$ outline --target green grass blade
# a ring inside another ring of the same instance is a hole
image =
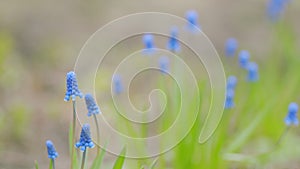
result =
[[[39,169],[38,163],[39,162],[35,161],[35,169]]]
[[[73,132],[72,125],[70,125],[69,136],[69,148],[70,154],[72,154],[71,152],[73,148],[74,150],[73,158],[72,156],[71,159],[72,157],[73,169],[78,169],[79,167],[79,165],[77,157],[76,149],[74,148],[73,141]]]
[[[122,167],[124,163],[126,151],[126,147],[124,147],[117,159],[113,167],[113,169],[122,169]]]
[[[101,165],[103,161],[104,156],[106,152],[105,150],[106,146],[105,144],[105,146],[100,152],[100,154],[99,152],[93,162],[91,169],[100,169]]]
[[[149,168],[150,169],[154,169],[155,166],[158,160],[157,157],[152,163]]]

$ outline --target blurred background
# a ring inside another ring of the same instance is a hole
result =
[[[0,128],[0,169],[33,168],[34,160],[38,160],[42,169],[46,167],[48,162],[44,141],[50,138],[55,141],[57,149],[60,153],[60,159],[57,165],[68,166],[68,132],[70,119],[71,105],[63,101],[65,89],[65,73],[72,69],[79,52],[86,40],[98,29],[105,24],[124,15],[140,12],[152,11],[168,13],[183,17],[186,11],[192,9],[199,12],[199,22],[203,31],[211,39],[221,57],[224,51],[224,43],[228,37],[235,37],[239,42],[241,48],[245,48],[251,51],[251,57],[258,62],[272,64],[273,39],[274,23],[269,20],[266,15],[267,0],[247,0],[241,1],[237,0],[183,1],[166,0],[162,1],[147,1],[143,0],[117,1],[90,0],[86,1],[30,0],[26,1],[8,0],[1,0],[0,5]],[[300,1],[291,0],[281,18],[293,34],[292,38],[296,47],[300,47]],[[295,168],[300,165],[299,161],[291,165]]]

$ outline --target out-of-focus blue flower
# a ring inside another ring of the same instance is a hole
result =
[[[225,105],[225,109],[229,109],[234,107],[235,103],[234,105],[234,94],[235,94],[233,89],[227,89],[226,96]]]
[[[245,69],[247,69],[247,65],[249,62],[250,57],[250,53],[246,50],[242,50],[241,52],[240,50],[239,57],[239,63],[240,67],[241,67]]]
[[[88,114],[86,115],[90,116],[94,114],[100,114],[100,110],[95,101],[92,95],[90,94],[86,94],[85,97],[85,101],[88,112]]]
[[[198,27],[200,30],[200,25],[198,23],[198,13],[194,10],[190,10],[186,12],[185,17],[188,22],[187,28],[191,31],[196,31]]]
[[[154,42],[154,38],[152,34],[145,34],[143,37],[143,41],[145,49],[144,50],[145,53],[148,54],[152,54],[154,52],[155,48]]]
[[[85,151],[87,147],[88,148],[93,148],[94,146],[94,144],[91,138],[91,135],[90,128],[89,124],[84,124],[82,127],[81,133],[80,135],[80,139],[75,145],[76,148],[80,148],[81,151]]]
[[[297,103],[290,103],[288,109],[288,113],[285,119],[285,122],[287,126],[293,125],[297,125],[296,126],[300,123],[299,122],[297,117],[298,107]]]
[[[258,81],[259,77],[258,70],[258,65],[254,62],[250,62],[249,64],[248,62],[247,69],[248,73],[247,80],[250,82],[254,82]]]
[[[72,96],[72,100],[75,101],[76,96],[80,97],[81,99],[83,96],[83,95],[79,89],[78,86],[78,84],[75,72],[71,71],[67,73],[66,78],[66,91],[64,101],[69,101]]]
[[[230,76],[227,78],[227,91],[229,89],[233,89],[234,90],[236,86],[237,82],[237,80],[236,76],[232,76],[234,75]]]
[[[55,148],[52,142],[53,141],[47,140],[46,143],[47,150],[48,154],[48,158],[53,159],[53,160],[57,158],[58,157],[58,153],[57,153]]]
[[[168,73],[169,71],[169,62],[170,62],[168,57],[164,56],[163,56],[159,58],[159,67],[161,72],[164,73]]]
[[[235,54],[238,48],[238,43],[236,39],[234,38],[231,38],[227,39],[227,40],[225,44],[225,55],[229,57],[233,57]]]
[[[170,37],[167,45],[167,49],[173,52],[179,52],[180,50],[180,44],[178,40],[177,41],[178,33],[178,29],[177,27],[173,27],[171,30]]]
[[[113,84],[114,92],[117,94],[119,94],[123,92],[123,86],[121,76],[117,74],[116,73],[113,77]]]
[[[274,22],[276,22],[280,17],[281,16],[290,0],[269,0],[267,6],[267,14],[270,20]]]

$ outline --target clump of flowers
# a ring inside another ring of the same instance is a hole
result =
[[[78,86],[78,84],[75,72],[71,71],[67,73],[66,78],[66,91],[64,100],[67,101],[69,101],[71,97],[73,102],[74,100],[75,102],[76,96],[77,96],[81,98],[83,97],[83,95],[79,89]]]
[[[295,125],[296,127],[299,123],[297,115],[298,109],[298,104],[293,102],[294,103],[290,103],[288,108],[288,112],[286,117],[285,120],[285,124],[288,126]]]
[[[178,29],[177,27],[173,27],[171,30],[170,37],[167,45],[167,49],[173,52],[179,52],[180,50],[180,44],[178,40],[177,41],[178,33]]]
[[[91,94],[86,94],[85,97],[85,101],[88,112],[89,113],[86,115],[91,116],[94,114],[100,114],[100,110]]]

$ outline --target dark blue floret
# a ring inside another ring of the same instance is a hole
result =
[[[289,107],[288,108],[288,113],[285,119],[285,122],[287,126],[294,125],[296,125],[296,127],[299,123],[297,115],[298,109],[298,105],[295,103],[290,103]]]
[[[92,95],[90,94],[86,94],[85,97],[85,101],[88,112],[88,114],[86,115],[90,116],[94,114],[100,114],[100,110],[95,101]]]
[[[178,29],[175,27],[173,27],[171,31],[170,36],[167,47],[167,49],[173,52],[179,52],[180,50],[180,44],[178,40],[177,41],[178,33]]]
[[[246,69],[249,62],[250,57],[250,53],[248,51],[244,50],[242,50],[239,54],[239,63],[240,67],[244,68],[245,69]]]
[[[55,148],[53,144],[50,140],[47,140],[46,143],[47,150],[48,154],[48,158],[52,159],[56,159],[58,157],[58,153],[57,153]]]
[[[88,148],[93,148],[94,146],[94,144],[91,138],[90,128],[89,124],[85,124],[82,126],[82,130],[80,135],[80,139],[75,145],[76,148],[80,148],[81,151],[85,151],[87,147]]]
[[[231,38],[227,39],[227,40],[225,44],[225,55],[229,57],[233,57],[235,54],[238,48],[238,43],[236,39],[234,38]]]
[[[67,101],[69,101],[71,97],[74,102],[76,97],[77,96],[81,98],[83,97],[83,95],[79,89],[78,86],[78,84],[75,72],[71,71],[67,73],[66,78],[66,92],[64,100]]]

